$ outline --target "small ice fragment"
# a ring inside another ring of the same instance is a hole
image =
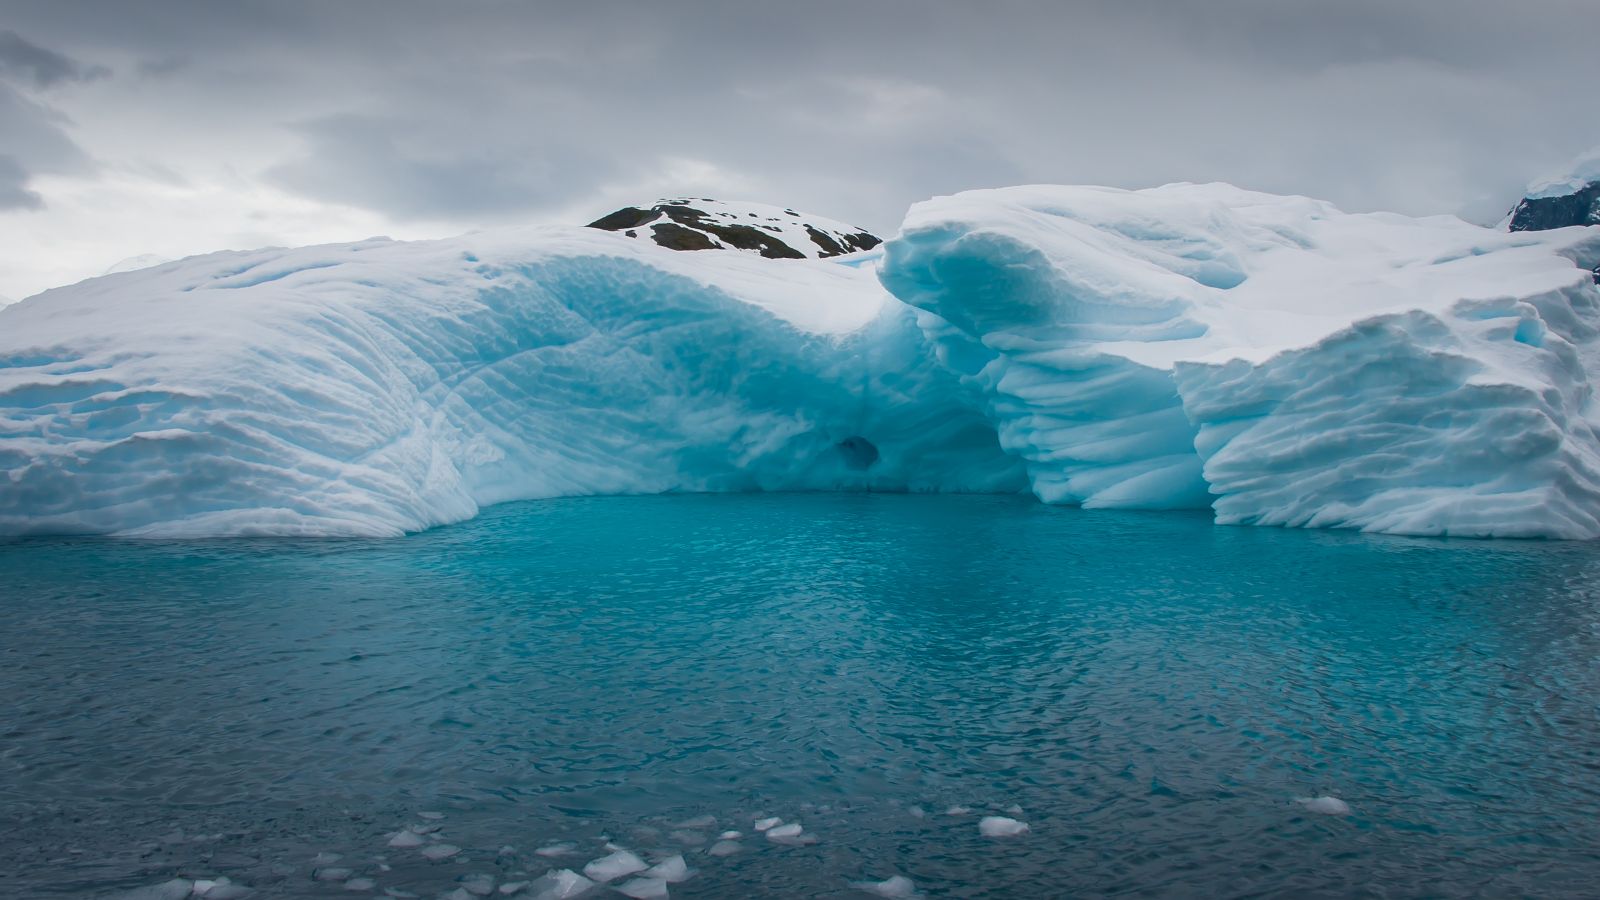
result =
[[[502,845],[497,852],[497,855],[502,856],[508,856],[516,854],[515,848],[509,845]]]
[[[772,828],[782,824],[782,819],[778,817],[772,817],[759,820],[754,823],[755,830],[764,832]]]
[[[971,813],[971,809],[965,806],[955,805],[946,809],[944,814],[948,816],[963,816]]]
[[[909,807],[907,811],[912,817],[920,819],[926,817],[927,813],[921,806],[914,805],[914,806]]]
[[[407,826],[407,829],[417,834],[428,835],[440,831],[441,826],[437,824],[412,824]]]
[[[787,824],[780,825],[766,829],[766,834],[769,840],[780,840],[798,837],[802,833],[803,829],[801,823],[796,822]]]
[[[711,846],[706,852],[710,855],[716,857],[727,857],[739,852],[743,848],[740,844],[733,840],[720,840]]]
[[[570,870],[551,870],[545,875],[529,884],[528,889],[532,900],[566,900],[577,897],[591,889],[595,883],[589,879]]]
[[[312,859],[312,866],[328,866],[342,859],[342,854],[322,852]]]
[[[718,840],[725,841],[737,840],[743,837],[742,832],[741,832],[735,830],[723,831],[718,837]]]
[[[1030,826],[1026,823],[1012,818],[999,816],[986,816],[979,821],[979,831],[982,836],[993,838],[1010,837],[1021,835],[1030,832]]]
[[[1011,806],[1007,807],[1005,811],[1012,816],[1019,816],[1023,814],[1023,808],[1018,804],[1012,804]]]
[[[461,848],[450,844],[440,843],[423,848],[420,852],[423,857],[431,861],[440,861],[454,856],[459,853]]]
[[[657,878],[637,878],[618,887],[619,893],[628,895],[636,900],[666,900],[667,894],[667,882]]]
[[[508,896],[516,893],[526,887],[530,883],[527,881],[518,881],[514,882],[508,882],[499,886],[498,890],[500,894]]]
[[[687,880],[692,875],[692,871],[687,866],[685,858],[680,854],[663,860],[644,872],[642,877],[659,879],[669,883],[679,883]]]
[[[240,900],[253,894],[252,889],[246,886],[232,883],[223,884],[219,878],[219,883],[208,891],[204,896],[206,900]]]
[[[313,878],[318,881],[343,881],[349,878],[353,873],[352,869],[344,867],[325,867],[313,871]]]
[[[461,887],[471,894],[481,897],[492,895],[495,885],[495,880],[493,876],[485,874],[472,874],[460,879]]]
[[[422,818],[428,820],[441,820],[445,818],[445,814],[434,811],[422,811],[417,814],[419,818]]]
[[[1330,796],[1321,796],[1313,798],[1296,798],[1296,801],[1309,811],[1326,815],[1341,816],[1351,814],[1351,808],[1344,800]]]
[[[193,887],[193,882],[186,879],[172,879],[161,884],[139,888],[114,896],[114,900],[183,900],[191,895]]]
[[[218,883],[214,880],[197,879],[193,882],[191,890],[193,895],[202,897]]]
[[[880,882],[873,882],[863,881],[850,883],[852,887],[862,891],[893,900],[905,900],[922,896],[916,892],[915,885],[910,879],[904,876],[897,875]]]
[[[402,848],[411,848],[420,846],[426,843],[427,839],[422,835],[407,829],[394,834],[386,844],[391,847]]]
[[[714,826],[718,820],[714,815],[703,815],[675,823],[673,827],[687,829],[707,829]]]
[[[603,883],[640,872],[648,868],[647,864],[635,854],[626,850],[619,850],[607,856],[590,862],[583,870],[584,875],[597,882]]]
[[[376,888],[376,881],[369,877],[358,877],[346,881],[344,886],[346,891],[370,891]]]
[[[669,896],[668,882],[660,879],[640,877],[629,881],[619,886],[617,890],[621,893],[636,900],[666,900]]]
[[[570,855],[576,852],[577,848],[576,844],[572,842],[559,842],[539,848],[534,852],[541,857],[556,857]]]

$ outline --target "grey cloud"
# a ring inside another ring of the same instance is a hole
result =
[[[589,197],[632,189],[670,191],[671,159],[697,160],[717,169],[728,190],[888,230],[910,203],[935,193],[1024,181],[1091,182],[1137,187],[1173,180],[1230,180],[1248,187],[1319,195],[1351,208],[1498,218],[1524,182],[1600,140],[1590,109],[1600,69],[1590,29],[1560,26],[1592,20],[1592,0],[1344,0],[1219,0],[1205,4],[1152,0],[822,0],[802,5],[696,0],[667,4],[594,0],[580,5],[279,0],[123,2],[0,0],[1,19],[36,41],[80,59],[145,59],[143,92],[126,98],[149,114],[136,124],[176,147],[227,128],[279,148],[287,132],[302,140],[302,151],[250,167],[271,183],[309,197],[372,209],[398,219],[449,218],[468,224],[571,210]]]
[[[269,169],[265,177],[284,188],[325,201],[381,210],[398,216],[421,218],[499,217],[505,214],[569,200],[609,168],[601,155],[584,155],[562,142],[485,146],[459,140],[460,135],[404,121],[356,115],[340,115],[311,122],[298,127],[308,146],[305,156]]]
[[[25,186],[29,175],[13,157],[0,155],[0,210],[15,209],[37,210],[43,207],[41,195]]]
[[[40,89],[46,89],[61,83],[90,81],[108,77],[112,72],[102,65],[85,65],[58,52],[33,44],[14,31],[0,31],[0,76],[27,82]]]

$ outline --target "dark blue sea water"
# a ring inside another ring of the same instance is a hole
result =
[[[1023,498],[848,495],[644,496],[500,506],[475,521],[399,540],[162,542],[82,539],[0,542],[0,896],[102,896],[180,878],[228,877],[266,897],[350,897],[349,882],[435,898],[475,874],[513,883],[606,855],[605,839],[650,858],[682,852],[697,875],[670,888],[674,897],[854,897],[851,882],[905,875],[928,897],[1231,896],[1593,896],[1600,883],[1600,549],[1588,544],[1420,540],[1341,533],[1214,527],[1204,515],[1114,513],[1046,508]],[[462,848],[439,863],[386,843],[408,824],[441,826],[425,840]],[[761,815],[800,821],[815,844],[780,845],[750,828]],[[1030,832],[1007,840],[980,836],[978,818],[994,813],[1029,822]],[[1328,794],[1350,803],[1349,816],[1312,814],[1295,800]],[[704,852],[728,828],[746,833],[727,857]],[[535,849],[572,841],[573,856],[544,858]]]

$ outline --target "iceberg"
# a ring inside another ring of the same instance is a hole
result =
[[[804,254],[773,256],[772,243],[688,253],[603,228],[521,227],[415,243],[376,238],[348,244],[213,254],[123,271],[45,292],[0,310],[0,534],[388,536],[463,520],[490,503],[561,496],[686,491],[872,491],[1031,492],[1045,502],[1110,508],[1213,509],[1219,523],[1355,528],[1401,534],[1589,538],[1600,536],[1600,442],[1592,387],[1600,328],[1600,229],[1493,231],[1448,218],[1345,213],[1323,202],[1216,185],[1172,185],[1144,191],[1041,185],[965,193],[914,205],[898,235],[879,247],[835,229]],[[765,221],[743,206],[703,204],[706,222]],[[821,234],[832,220],[793,216]]]
[[[977,392],[1007,451],[1025,460],[1033,490],[1045,501],[1122,508],[1212,507],[1219,523],[1355,528],[1395,534],[1585,538],[1600,536],[1600,444],[1592,387],[1600,297],[1589,271],[1600,259],[1600,229],[1509,234],[1452,218],[1345,213],[1322,201],[1256,193],[1221,184],[1179,184],[1144,190],[1040,186],[972,192],[918,204],[886,251],[881,279],[900,299],[922,311],[918,322],[946,364]]]
[[[538,226],[415,244],[378,239],[349,244],[213,254],[97,278],[37,295],[0,312],[0,534],[79,533],[169,536],[252,535],[397,535],[472,517],[484,505],[513,500],[592,494],[766,490],[1023,491],[1021,464],[1003,452],[975,404],[951,401],[965,387],[929,353],[913,314],[879,287],[868,258],[768,259],[741,252],[682,253],[596,229]]]

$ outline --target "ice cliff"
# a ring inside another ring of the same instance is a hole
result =
[[[1600,444],[1592,391],[1600,297],[1588,271],[1600,260],[1600,228],[1506,233],[1447,219],[1345,214],[1324,203],[1215,185],[1174,185],[1140,192],[1045,186],[974,192],[918,204],[885,248],[836,255],[809,236],[805,223],[853,251],[815,217],[791,215],[783,245],[812,241],[800,259],[759,244],[738,252],[686,253],[601,228],[521,228],[416,244],[388,241],[203,256],[93,279],[0,309],[0,533],[390,535],[460,520],[491,502],[582,494],[720,490],[1027,491],[1049,502],[1105,507],[1214,508],[1219,522],[1362,528],[1396,533],[1600,537]],[[755,221],[767,214],[720,204],[695,211]]]

